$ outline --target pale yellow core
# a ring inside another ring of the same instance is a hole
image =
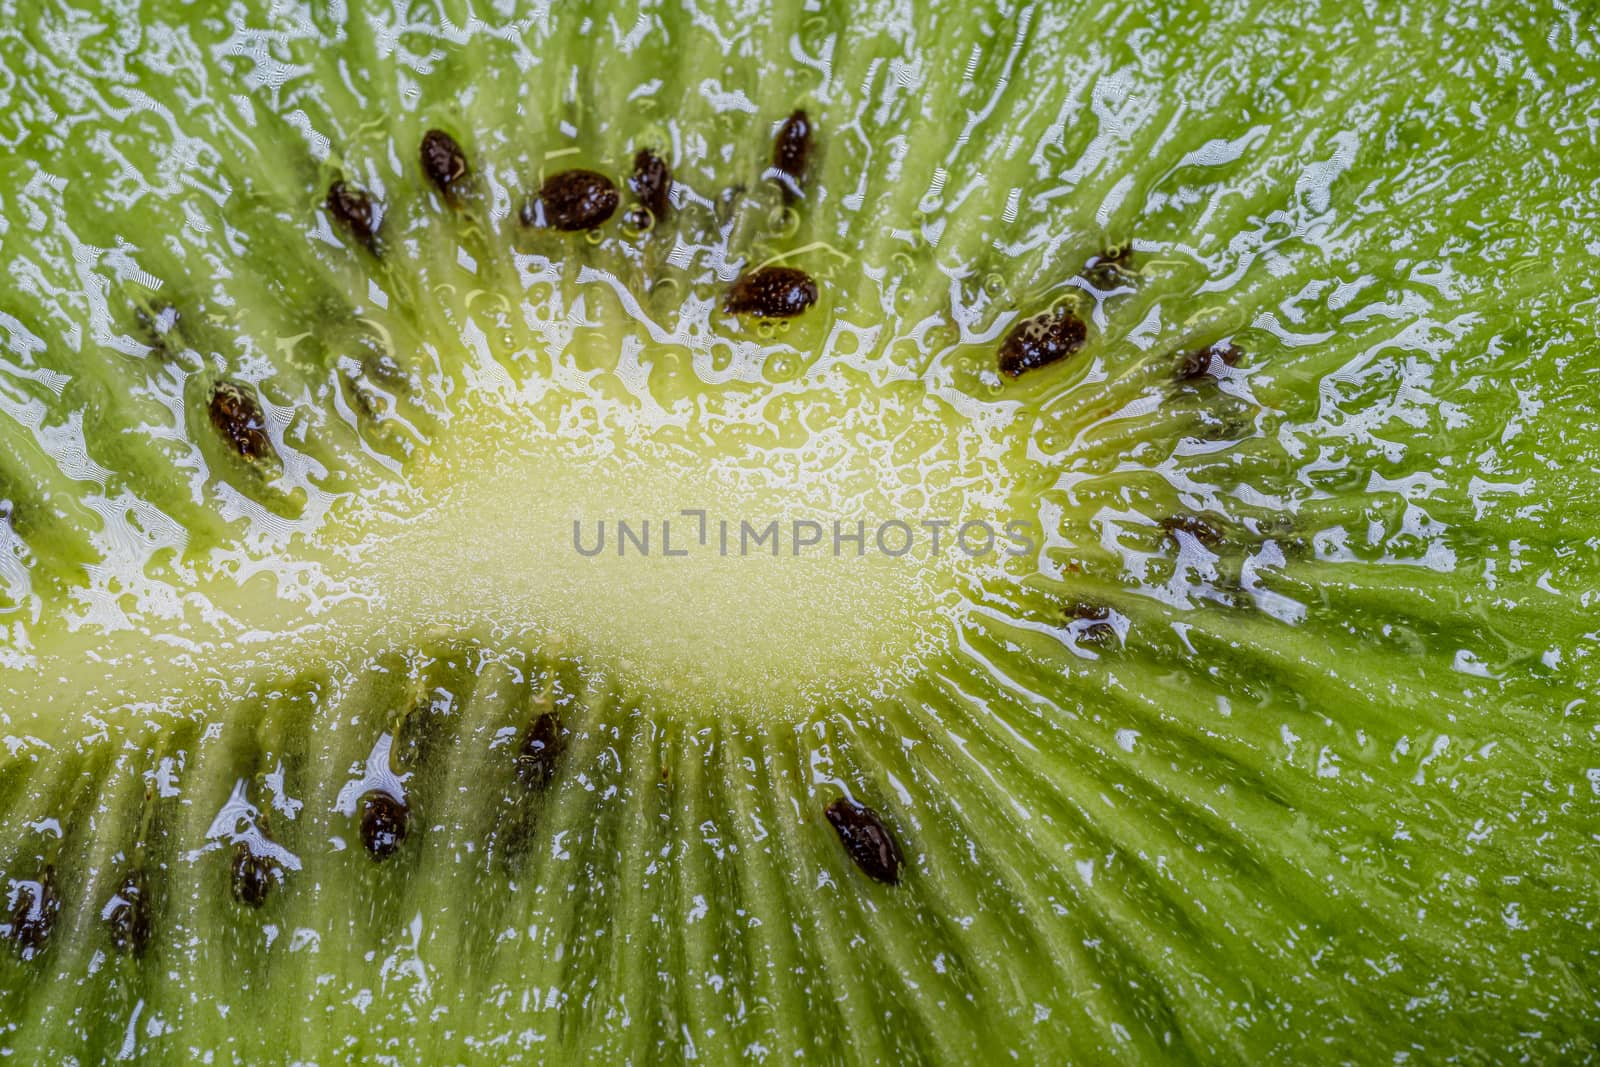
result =
[[[40,623],[38,647],[14,650],[7,683],[11,723],[44,732],[93,708],[193,702],[198,691],[217,701],[314,664],[343,662],[447,633],[572,659],[644,707],[771,718],[799,715],[832,700],[867,697],[914,676],[953,645],[977,583],[1000,569],[1032,566],[1003,536],[985,553],[982,528],[957,541],[960,524],[977,521],[999,533],[1015,514],[1015,442],[1004,418],[975,419],[964,398],[939,394],[914,377],[883,381],[838,362],[776,384],[759,378],[691,391],[676,353],[636,356],[653,373],[631,380],[612,365],[575,384],[554,367],[513,380],[480,380],[385,493],[350,493],[290,534],[220,550],[199,561],[176,599],[111,595],[118,609]],[[817,543],[796,546],[796,525]]]

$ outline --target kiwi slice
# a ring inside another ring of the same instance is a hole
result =
[[[142,5],[138,23],[87,0],[61,0],[0,18],[0,500],[0,1050],[23,1061],[558,1062],[1549,1063],[1593,1060],[1600,967],[1595,681],[1597,299],[1594,21],[1567,7],[1424,1],[1375,23],[1311,0],[1257,4],[560,4],[508,15],[509,3]]]

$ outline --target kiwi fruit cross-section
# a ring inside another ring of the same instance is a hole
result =
[[[20,1062],[1555,1064],[1600,1058],[1600,711],[1593,705],[1600,514],[1600,34],[1584,6],[1425,0],[1366,18],[1335,2],[690,4],[305,3],[0,2],[0,1054]]]

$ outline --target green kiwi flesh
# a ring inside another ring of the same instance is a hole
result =
[[[1424,2],[1372,23],[1333,3],[1027,4],[555,5],[510,18],[496,5],[142,5],[137,19],[84,0],[0,10],[0,501],[0,1059],[146,1062],[1567,1063],[1593,1060],[1600,977],[1594,634],[1600,441],[1596,413],[1599,45],[1593,20],[1560,6]]]

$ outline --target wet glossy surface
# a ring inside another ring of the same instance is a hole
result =
[[[603,1059],[1180,1062],[1583,1060],[1596,1000],[1594,828],[1600,815],[1588,602],[1596,583],[1594,337],[1596,39],[1579,17],[1438,3],[1357,25],[1340,5],[1024,7],[555,9],[515,23],[363,7],[341,21],[305,4],[211,20],[183,5],[0,18],[0,137],[15,161],[0,178],[0,826],[0,1052],[426,1059],[582,1055]],[[524,225],[521,211],[555,176],[603,174],[619,201],[583,232]],[[805,272],[817,297],[782,323],[729,313],[738,279],[762,268]],[[895,880],[867,869],[827,814],[842,795],[896,830]],[[1032,317],[1082,322],[1081,347],[1005,374],[1006,337]],[[671,160],[673,211],[630,218],[639,149]],[[138,868],[148,930],[137,953],[124,880]]]

